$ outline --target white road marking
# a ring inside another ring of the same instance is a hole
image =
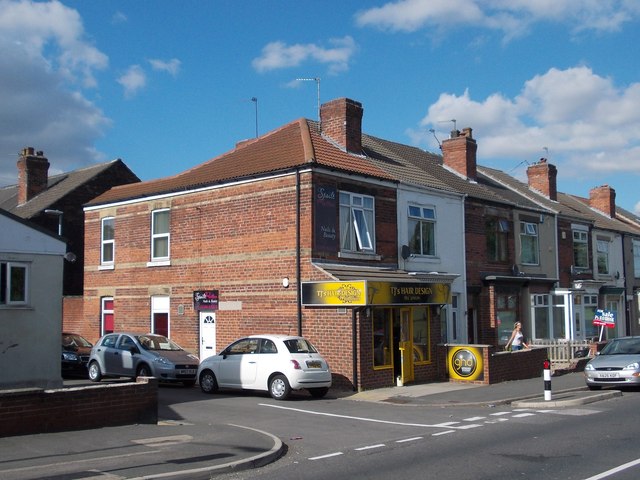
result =
[[[372,449],[381,448],[387,446],[384,444],[375,444],[377,445],[372,445],[363,447],[355,448],[356,451],[362,451]]]
[[[448,431],[444,431],[432,434],[432,436],[438,436],[453,433],[456,431],[454,430],[446,430]]]
[[[636,459],[636,460],[629,462],[609,470],[588,478],[584,480],[598,480],[606,478],[622,471],[640,464],[640,459]]]
[[[343,455],[343,453],[341,452],[336,452],[334,453],[328,454],[320,456],[314,457],[310,457],[309,460],[318,460],[333,457]]]
[[[428,424],[401,422],[382,420],[369,418],[344,415],[313,411],[277,405],[267,404],[258,404],[261,406],[296,412],[313,415],[326,416],[336,418],[355,420],[359,421],[402,426],[408,426],[428,428],[441,428],[445,427],[459,429],[464,429],[473,428],[473,426],[454,426],[461,422],[447,422],[433,425]]]
[[[472,422],[482,420],[486,418],[487,417],[479,416],[477,417],[472,417],[464,419],[463,420],[468,422]]]
[[[531,416],[535,416],[537,414],[533,413],[522,413],[518,414],[512,416],[515,418],[522,418]]]
[[[489,414],[492,416],[499,416],[508,415],[512,413],[513,412],[503,411],[501,412],[497,412]]]
[[[421,440],[425,437],[420,436],[418,437],[414,437],[405,439],[397,440],[396,443],[402,443],[414,441]]]

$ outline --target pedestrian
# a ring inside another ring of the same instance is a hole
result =
[[[514,328],[510,338],[505,347],[508,351],[510,345],[511,347],[511,351],[517,351],[525,348],[529,349],[529,345],[525,341],[524,335],[522,332],[522,326],[521,322],[517,322],[514,324]]]

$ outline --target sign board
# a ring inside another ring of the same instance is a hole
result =
[[[199,311],[207,311],[218,310],[219,298],[218,290],[203,290],[199,291],[193,291],[194,310]]]
[[[602,310],[598,309],[595,313],[595,316],[593,320],[593,325],[605,327],[610,328],[615,328],[616,318],[616,313],[608,310]]]
[[[450,378],[461,381],[484,381],[484,367],[482,350],[476,347],[468,346],[450,346],[448,350],[447,360],[447,364]]]

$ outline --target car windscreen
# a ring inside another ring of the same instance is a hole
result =
[[[178,351],[183,349],[174,342],[166,337],[159,335],[141,335],[137,337],[140,344],[145,350],[162,351]]]
[[[284,340],[284,343],[290,353],[317,353],[317,351],[313,345],[305,339],[299,338],[297,339],[292,339]]]
[[[610,342],[604,347],[600,353],[602,355],[627,355],[640,354],[640,338],[636,339],[618,339]]]
[[[62,338],[62,342],[63,346],[86,347],[92,347],[92,344],[83,337],[79,335],[73,334],[63,334]]]

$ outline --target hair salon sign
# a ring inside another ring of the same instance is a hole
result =
[[[200,291],[193,291],[194,310],[199,311],[203,311],[218,310],[219,296],[218,290],[204,290]]]

